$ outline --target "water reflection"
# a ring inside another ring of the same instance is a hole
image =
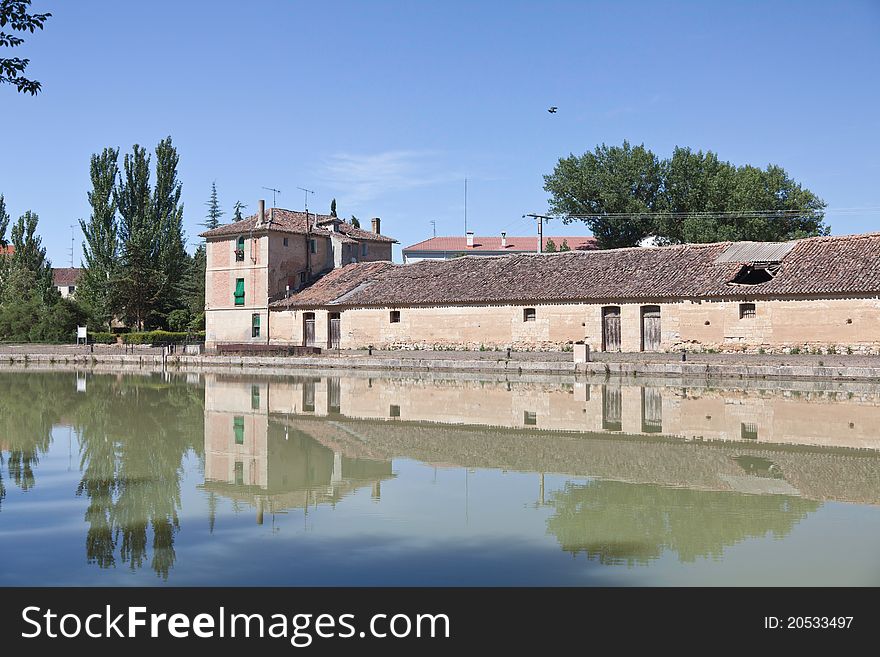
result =
[[[363,494],[376,511],[359,512],[358,522],[380,523],[392,515],[418,535],[430,496],[409,493],[399,464],[414,463],[465,472],[517,472],[540,484],[540,502],[530,507],[554,548],[606,565],[645,566],[670,553],[680,563],[722,558],[727,547],[768,536],[781,541],[828,500],[865,505],[880,505],[880,386],[811,384],[723,389],[702,385],[624,385],[612,382],[562,384],[476,381],[406,377],[322,376],[254,377],[210,373],[202,375],[115,375],[1,372],[0,379],[0,512],[6,511],[17,492],[40,490],[41,462],[51,451],[53,427],[71,427],[79,444],[77,482],[56,499],[83,499],[85,561],[100,569],[151,570],[164,581],[176,569],[182,525],[198,527],[184,512],[187,492],[204,500],[206,536],[220,543],[234,518],[221,513],[227,507],[251,509],[249,531],[279,514],[334,509]],[[504,518],[512,511],[511,490],[480,500],[492,517]],[[527,516],[516,516],[504,530],[527,538]],[[554,475],[555,485],[545,491],[545,475]],[[442,495],[456,495],[447,483]],[[197,481],[184,487],[187,473]]]

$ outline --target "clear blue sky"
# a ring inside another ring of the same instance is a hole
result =
[[[834,213],[833,208],[880,208],[880,1],[826,2],[291,2],[34,0],[33,10],[54,13],[43,32],[30,36],[16,54],[33,59],[28,73],[44,84],[36,99],[0,86],[0,189],[14,218],[29,208],[39,213],[45,243],[56,266],[69,263],[70,225],[88,214],[88,156],[110,144],[128,151],[135,142],[151,148],[169,133],[180,150],[186,228],[193,247],[213,180],[229,220],[233,202],[240,198],[253,212],[267,185],[282,189],[277,206],[301,210],[304,198],[297,186],[316,190],[309,207],[325,212],[335,196],[341,216],[383,217],[383,231],[408,244],[430,236],[433,219],[439,235],[463,233],[463,178],[469,178],[468,224],[479,234],[532,234],[535,227],[520,215],[548,208],[542,178],[562,155],[584,152],[599,143],[642,142],[664,157],[676,144],[711,150],[736,164],[779,164],[829,203],[833,233],[877,230],[880,211]],[[583,226],[550,225],[550,234],[585,233]]]

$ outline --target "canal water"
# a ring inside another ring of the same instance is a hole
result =
[[[419,376],[248,376],[225,374],[146,374],[0,370],[0,585],[880,585],[880,386],[875,384],[744,382],[728,387],[690,382],[505,382]]]

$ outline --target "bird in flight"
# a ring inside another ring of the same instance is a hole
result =
[[[551,106],[548,110],[549,113],[553,114],[557,113],[558,108],[556,107],[558,106]]]

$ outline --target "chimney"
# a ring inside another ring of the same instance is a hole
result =
[[[502,230],[501,235],[501,247],[506,249],[507,245],[506,232]]]
[[[258,202],[258,209],[256,225],[262,225],[264,221],[265,217],[265,200],[261,199]]]
[[[474,245],[474,232],[472,231],[467,231],[466,236],[466,243],[468,247],[473,247]]]
[[[375,217],[371,219],[372,227],[372,232],[378,235],[380,234],[380,223],[381,221],[379,217]]]

